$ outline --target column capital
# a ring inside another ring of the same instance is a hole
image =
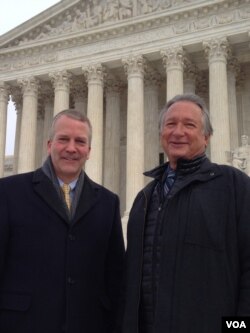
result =
[[[10,86],[4,82],[2,81],[0,81],[0,100],[2,100],[6,102],[7,103],[9,99],[10,91]]]
[[[202,96],[207,95],[209,90],[208,85],[208,78],[203,74],[199,73],[197,76],[197,94],[202,95]]]
[[[41,82],[41,85],[39,90],[39,94],[42,98],[45,104],[47,102],[52,102],[54,98],[54,92],[51,86],[51,83],[48,84],[48,82]]]
[[[145,87],[160,87],[163,81],[163,79],[158,71],[155,69],[149,64],[148,64],[145,69],[145,73],[144,80]]]
[[[123,82],[112,75],[110,74],[108,74],[106,79],[105,82],[105,89],[106,93],[112,93],[116,94],[121,92],[125,85]]]
[[[10,90],[12,100],[14,104],[17,111],[17,113],[22,109],[23,97],[21,88],[18,86],[13,86],[15,87],[11,87],[11,92]]]
[[[28,94],[35,94],[35,96],[38,92],[38,90],[40,82],[37,78],[33,77],[28,77],[26,78],[22,78],[17,81],[22,90],[23,93]]]
[[[126,75],[131,76],[129,75],[138,74],[144,75],[145,68],[146,64],[145,58],[141,55],[131,55],[123,58],[122,61]]]
[[[182,67],[184,66],[184,60],[185,52],[182,46],[177,45],[177,46],[170,47],[160,52],[163,60],[163,64],[166,69],[168,70],[169,68]]]
[[[94,64],[84,67],[82,67],[83,72],[87,82],[90,83],[98,83],[103,85],[103,81],[105,76],[106,76],[106,67],[99,63],[98,64]]]
[[[236,57],[230,56],[227,63],[228,71],[229,71],[235,74],[236,75],[238,75],[240,72],[240,65],[238,59]]]
[[[194,65],[187,57],[185,61],[184,72],[184,79],[197,80],[199,71],[196,65]]]
[[[236,89],[238,90],[242,90],[246,81],[246,73],[242,70],[240,70],[236,78]]]
[[[66,71],[61,71],[49,73],[49,77],[51,78],[52,83],[55,89],[56,88],[65,88],[69,89],[70,82],[71,80],[72,74],[65,70]]]
[[[215,38],[207,40],[203,42],[203,47],[205,54],[208,58],[209,62],[214,61],[226,61],[229,56],[231,55],[231,51],[229,43],[226,37],[217,37],[219,38]]]
[[[74,76],[71,83],[71,91],[72,95],[76,98],[82,98],[86,97],[87,91],[87,85],[84,79],[84,76],[80,75],[82,76]]]

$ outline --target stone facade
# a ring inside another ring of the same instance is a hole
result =
[[[41,165],[46,154],[45,143],[52,116],[70,106],[87,113],[93,125],[93,140],[91,157],[86,166],[86,170],[90,177],[119,194],[121,199],[121,211],[127,216],[136,194],[147,181],[142,174],[144,170],[157,166],[161,152],[158,135],[158,113],[167,100],[179,93],[194,92],[202,96],[209,106],[214,132],[208,152],[212,162],[229,163],[230,152],[239,146],[241,134],[250,135],[250,0],[63,0],[57,4],[28,21],[0,37],[0,178],[4,173],[4,153],[6,130],[6,119],[8,99],[11,94],[17,110],[17,121],[15,150],[13,162],[13,173],[20,173],[32,170]]]

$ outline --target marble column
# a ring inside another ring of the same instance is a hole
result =
[[[125,83],[123,90],[122,88],[121,93],[120,100],[121,98],[120,113],[120,166],[121,164],[120,173],[120,181],[119,179],[120,189],[119,193],[120,201],[120,211],[125,213],[126,209],[126,180],[127,182],[126,175],[126,158],[127,142],[126,144],[127,138],[127,86]]]
[[[41,105],[39,102],[38,109],[37,117],[36,142],[36,149],[35,168],[37,168],[41,167],[43,159],[43,140],[44,122],[44,104],[42,101]]]
[[[149,170],[159,165],[159,155],[160,151],[159,138],[159,105],[158,100],[159,94],[159,90],[162,80],[159,73],[151,67],[147,65],[144,81],[145,86],[144,103],[144,169]],[[148,177],[145,177],[145,183],[147,183],[152,179]]]
[[[80,76],[76,76],[72,81],[71,90],[72,97],[73,95],[74,104],[74,108],[80,112],[84,114],[87,114],[87,86],[85,80],[84,82],[84,77]]]
[[[119,187],[120,165],[120,104],[121,83],[114,78],[109,77],[106,81],[105,89],[106,105],[105,128],[105,134],[104,165],[104,186],[112,191],[117,194],[119,194],[120,186]]]
[[[23,91],[23,98],[22,117],[20,133],[20,141],[18,161],[18,173],[22,173],[31,171],[35,169],[35,163],[36,141],[37,117],[38,91],[38,80],[32,77],[20,80],[17,80],[22,87]]]
[[[211,158],[213,162],[224,164],[229,162],[230,146],[230,130],[229,119],[228,96],[227,73],[227,59],[229,52],[229,44],[225,38],[217,38],[203,42],[203,46],[205,52],[208,57],[209,67],[209,83],[210,113],[211,119],[214,129],[214,133],[211,139],[210,145],[211,153]]]
[[[196,94],[202,98],[205,102],[208,109],[209,109],[209,83],[208,74],[200,71],[201,72],[198,72],[196,79],[197,84],[196,85]]]
[[[6,137],[7,119],[7,111],[9,95],[9,90],[7,84],[3,82],[0,82],[0,177],[1,179],[4,175],[5,154]]]
[[[174,97],[174,96],[178,94],[182,94],[184,89],[183,84],[184,59],[185,54],[183,48],[180,46],[174,46],[162,51],[161,52],[164,66],[166,69],[166,77],[167,81],[166,88],[166,93],[167,101]]]
[[[184,93],[191,93],[195,94],[196,90],[196,83],[198,71],[197,67],[188,60],[188,61],[185,62],[184,77]]]
[[[52,124],[53,118],[54,97],[54,93],[52,87],[47,83],[43,85],[41,89],[41,97],[43,101],[44,120],[43,120],[42,147],[42,161],[43,163],[47,156],[47,144],[49,137],[49,132]]]
[[[11,90],[12,101],[13,101],[15,106],[16,112],[16,125],[15,136],[14,151],[13,170],[13,174],[17,174],[18,170],[18,163],[19,149],[20,141],[21,121],[22,115],[23,97],[22,92],[20,87],[13,87]]]
[[[230,133],[230,150],[232,151],[237,147],[239,146],[239,141],[238,120],[237,110],[236,95],[236,78],[237,76],[240,72],[240,66],[237,59],[234,57],[230,57],[228,61],[228,69],[227,73],[228,87],[228,103],[229,111]]]
[[[199,71],[197,75],[196,82],[197,80],[196,89],[196,94],[201,97],[204,101],[206,105],[209,112],[210,114],[209,107],[209,92],[208,77],[208,73],[206,73]],[[210,140],[206,149],[206,154],[211,160],[210,142]]]
[[[246,78],[247,76],[245,72],[241,67],[240,71],[237,76],[236,85],[236,104],[237,110],[238,130],[239,134],[238,139],[239,142],[241,142],[241,136],[244,134],[250,135],[249,134],[247,127],[248,122],[245,119],[243,114],[244,104],[244,91],[249,91],[246,84],[247,82]],[[249,107],[246,107],[246,110],[249,110]]]
[[[58,72],[50,73],[49,75],[52,81],[54,88],[55,95],[54,104],[54,115],[64,110],[69,108],[69,100],[70,84],[71,74],[66,71],[60,71],[62,72]]]
[[[103,83],[105,72],[105,68],[100,64],[96,64],[83,69],[86,80],[88,84],[88,94],[87,115],[91,122],[93,130],[93,134],[91,146],[91,151],[90,158],[86,164],[86,172],[92,179],[98,183],[103,184]]]
[[[126,209],[125,216],[128,216],[130,210],[134,199],[139,190],[141,190],[144,185],[144,178],[143,174],[144,170],[144,71],[145,61],[143,57],[139,55],[140,56],[131,56],[122,60],[128,80],[127,121],[127,146],[126,169]]]

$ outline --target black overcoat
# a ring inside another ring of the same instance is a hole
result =
[[[245,315],[250,316],[250,178],[238,170],[231,167],[216,165],[206,159],[199,170],[185,177],[174,185],[165,204],[162,215],[163,221],[162,226],[163,230],[159,277],[158,292],[155,302],[155,333],[221,333],[221,321],[223,316]],[[155,180],[138,194],[131,209],[128,226],[128,244],[127,242],[125,309],[122,333],[137,333],[138,329],[142,266],[143,260],[143,236],[146,217],[151,194],[155,185]]]
[[[65,208],[51,182],[39,168],[34,172],[5,178],[0,180],[0,333],[7,333],[108,333],[112,331],[116,317],[115,312],[118,305],[120,284],[122,273],[124,250],[123,239],[120,218],[118,197],[114,194],[90,180],[85,173],[83,188],[74,219],[70,224],[65,212]]]

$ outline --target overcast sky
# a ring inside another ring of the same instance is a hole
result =
[[[59,0],[7,0],[1,1],[0,18],[0,35],[4,34],[12,29],[48,8],[61,1]],[[9,103],[8,111],[7,132],[6,155],[11,155],[14,151],[15,125],[16,114],[12,103]]]

